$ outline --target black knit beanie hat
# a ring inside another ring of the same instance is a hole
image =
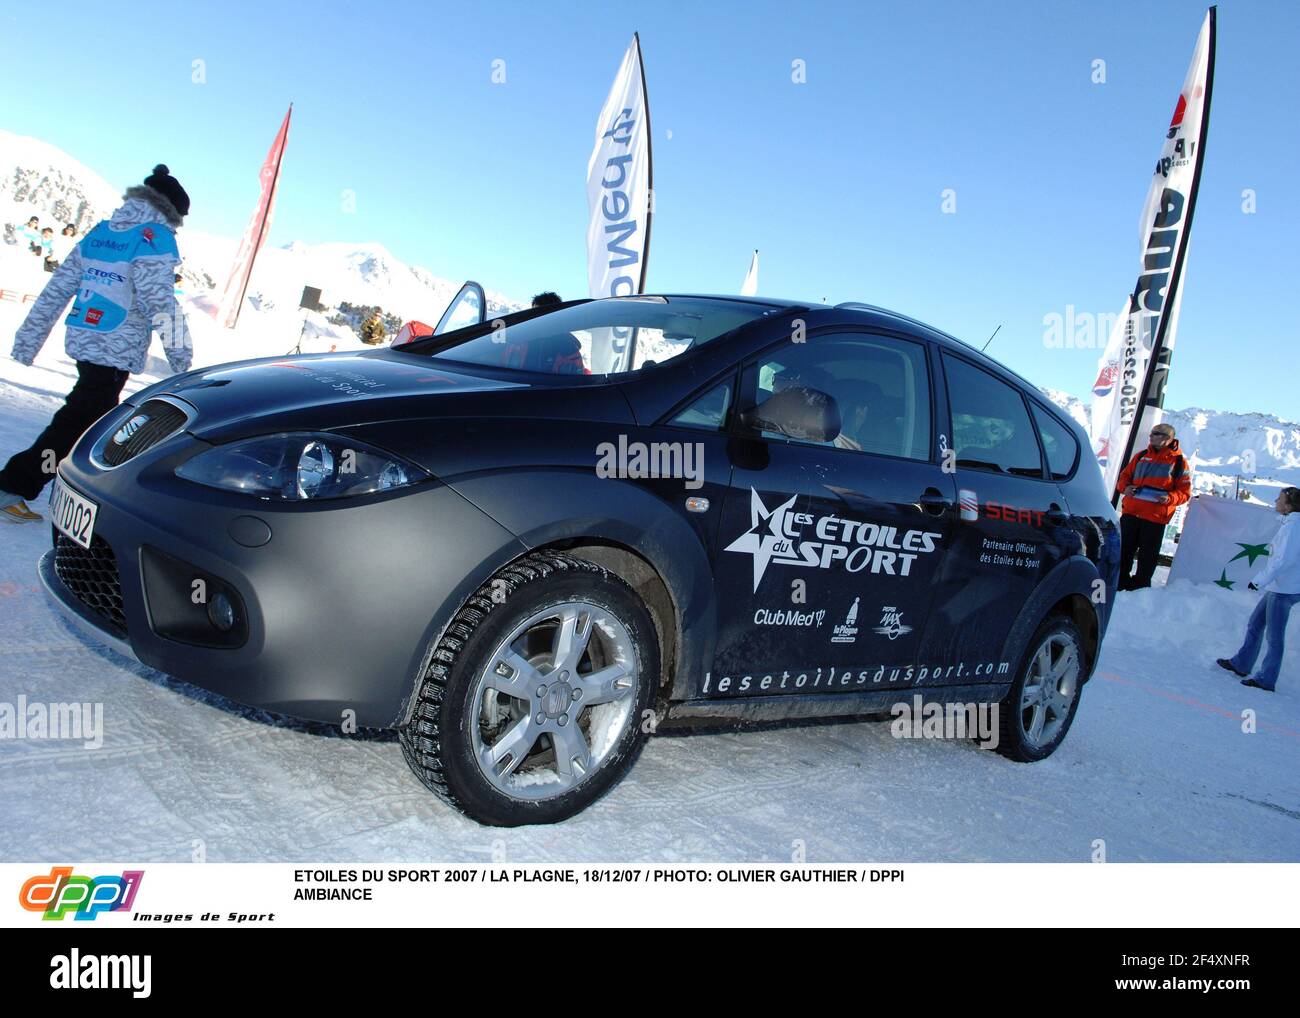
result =
[[[168,167],[164,164],[158,164],[153,170],[152,174],[143,181],[145,185],[157,191],[169,200],[181,216],[188,215],[190,204],[189,196],[179,182],[171,176]]]

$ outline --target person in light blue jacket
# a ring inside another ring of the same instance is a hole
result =
[[[1234,657],[1216,661],[1220,666],[1243,677],[1241,684],[1271,692],[1275,689],[1283,656],[1286,630],[1291,609],[1300,599],[1300,488],[1286,487],[1279,494],[1274,505],[1284,518],[1270,545],[1266,568],[1249,584],[1250,589],[1265,591],[1249,620],[1243,645]],[[1266,634],[1267,650],[1260,668],[1251,674]]]
[[[127,188],[122,206],[85,236],[52,275],[16,334],[12,356],[22,364],[31,365],[70,301],[72,307],[66,318],[65,350],[76,362],[79,379],[46,429],[29,448],[11,457],[0,473],[0,521],[35,522],[42,518],[26,505],[52,478],[55,467],[89,425],[117,405],[128,375],[145,369],[152,332],[159,331],[167,359],[174,372],[186,372],[191,365],[192,347],[188,327],[173,291],[175,267],[181,261],[175,235],[191,205],[187,194],[166,166],[159,164],[141,186]]]

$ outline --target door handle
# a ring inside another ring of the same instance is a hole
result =
[[[930,487],[921,494],[916,504],[917,508],[930,515],[941,516],[951,508],[953,502],[946,497],[936,488]]]

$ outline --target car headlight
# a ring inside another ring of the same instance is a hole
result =
[[[418,466],[379,449],[334,435],[315,433],[292,433],[260,437],[213,448],[186,461],[176,471],[177,476],[198,484],[266,499],[302,500],[342,498],[396,489],[429,479],[432,475]]]

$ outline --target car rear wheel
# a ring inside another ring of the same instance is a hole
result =
[[[999,706],[999,753],[1022,763],[1036,761],[1051,755],[1066,737],[1077,710],[1085,672],[1085,653],[1081,636],[1073,621],[1064,616],[1056,615],[1048,618],[1031,639],[1027,656],[1009,693]]]
[[[457,614],[436,648],[421,685],[411,722],[400,731],[406,761],[425,785],[458,810],[483,823],[504,826],[557,822],[583,810],[613,786],[630,767],[644,742],[643,717],[651,708],[659,674],[658,642],[653,622],[640,597],[620,578],[594,563],[559,553],[541,551],[501,569]]]

